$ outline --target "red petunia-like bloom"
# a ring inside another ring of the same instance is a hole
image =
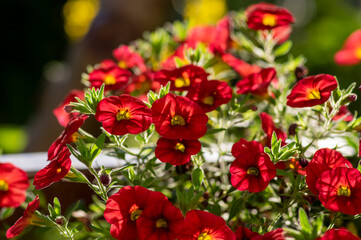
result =
[[[26,191],[29,186],[28,176],[24,171],[10,163],[0,163],[0,208],[5,207],[16,207],[20,206],[20,204],[24,202],[26,198]]]
[[[316,187],[316,183],[322,173],[328,170],[333,169],[337,167],[348,167],[352,168],[352,164],[348,160],[342,156],[342,154],[333,149],[323,148],[325,149],[320,149],[316,151],[312,159],[306,168],[306,181],[309,189],[313,194],[318,195],[318,191]]]
[[[142,132],[148,129],[152,122],[151,116],[152,112],[142,101],[136,98],[126,94],[118,96],[111,96],[103,99],[99,102],[95,116],[96,121],[102,122],[103,128],[108,132],[115,135],[124,135],[129,133],[133,134],[137,134]]]
[[[180,230],[179,235],[179,240],[209,240],[207,239],[216,240],[236,240],[236,235],[232,231],[227,225],[224,219],[218,216],[208,212],[200,210],[191,210],[186,214],[183,227],[178,230]]]
[[[257,73],[261,71],[261,67],[260,67],[257,65],[252,65],[248,63],[243,61],[244,60],[239,59],[228,53],[224,53],[222,56],[222,61],[229,65],[231,67],[242,77],[246,77],[252,74]]]
[[[164,97],[155,101],[152,106],[152,116],[156,131],[163,137],[170,139],[197,139],[203,136],[207,131],[207,127],[208,117],[200,107],[196,103],[189,99],[185,97],[175,95],[171,93],[169,93]]]
[[[32,223],[37,222],[41,222],[41,220],[35,214],[35,210],[37,210],[39,206],[40,201],[38,196],[36,196],[34,200],[30,202],[24,212],[22,217],[17,220],[14,225],[7,230],[6,235],[7,238],[12,238],[18,235],[23,232],[24,229],[29,225],[35,225]],[[34,224],[38,226],[38,223]]]
[[[245,11],[245,13],[247,20],[247,24],[249,28],[256,30],[266,30],[276,28],[274,27],[289,25],[295,22],[295,20],[291,13],[287,9],[279,7],[275,5],[267,3],[260,3],[249,6]]]
[[[345,228],[341,228],[337,229],[331,229],[326,232],[323,236],[316,239],[317,240],[338,240],[342,239],[353,240],[360,240],[360,238],[356,236],[349,231]]]
[[[191,140],[173,139],[169,139],[162,137],[157,141],[157,145],[155,149],[155,155],[160,161],[164,162],[169,163],[176,166],[184,164],[190,162],[191,155],[195,155],[200,151],[201,147],[201,143],[197,139]]]
[[[249,142],[244,139],[240,139],[240,141],[234,144],[232,148],[232,154],[236,157],[235,161],[231,164],[230,168],[231,176],[231,180],[232,186],[236,188],[241,191],[259,192],[264,190],[268,185],[271,180],[276,176],[276,170],[275,166],[267,154],[263,152],[263,147],[260,142],[252,141]]]
[[[147,68],[142,57],[137,52],[133,51],[130,47],[125,45],[121,45],[113,51],[113,55],[118,62],[118,65],[120,68],[127,69],[138,67],[141,72],[146,72]]]
[[[53,183],[60,181],[63,177],[65,177],[70,170],[71,166],[71,161],[70,157],[71,153],[70,152],[67,148],[63,148],[63,150],[44,168],[38,171],[35,175],[33,184],[37,190],[43,189],[43,188],[47,187]]]
[[[168,201],[166,197],[162,193],[149,190],[143,187],[139,186],[132,187],[130,186],[125,186],[116,193],[109,197],[106,206],[104,213],[104,217],[107,222],[111,224],[110,232],[113,237],[120,240],[131,240],[138,239],[138,232],[136,223],[139,218],[144,210],[153,204],[158,204],[164,201]]]
[[[64,110],[64,107],[72,102],[76,102],[78,101],[74,98],[76,97],[82,100],[83,98],[84,100],[84,92],[80,90],[72,90],[62,103],[56,108],[53,111],[53,113],[56,117],[58,121],[61,126],[66,127],[69,122],[75,117],[79,116],[81,114],[76,112],[69,113]]]
[[[267,146],[270,146],[273,133],[274,131],[276,134],[277,138],[282,140],[282,144],[285,144],[285,140],[287,139],[287,134],[280,129],[275,127],[275,125],[271,116],[268,114],[264,112],[260,113],[260,116],[262,124],[262,128],[265,133],[266,133],[267,139]]]
[[[236,85],[239,89],[237,91],[238,94],[247,94],[249,93],[263,97],[268,95],[268,87],[272,81],[276,81],[276,72],[274,68],[265,68],[267,69],[262,69],[260,72],[251,74],[239,81]]]
[[[357,64],[361,62],[361,29],[359,29],[352,33],[346,40],[341,50],[338,51],[334,56],[334,60],[336,64],[345,66],[349,65],[353,65]]]
[[[180,68],[175,69],[171,70],[161,70],[155,73],[153,76],[154,81],[158,81],[161,85],[165,86],[170,80],[171,85],[170,86],[170,90],[175,91],[183,91],[199,87],[202,82],[207,80],[208,75],[203,68],[193,65],[187,65]]]
[[[332,76],[327,74],[321,74],[314,76],[310,76],[306,78],[302,79],[298,82],[296,84],[291,91],[291,92],[287,97],[287,105],[291,107],[300,107],[298,108],[306,107],[310,107],[322,104],[326,102],[330,96],[332,91],[337,88],[338,83],[336,79]]]
[[[48,160],[51,160],[57,157],[57,156],[64,148],[68,149],[67,148],[66,144],[69,144],[73,142],[77,141],[80,135],[77,132],[84,122],[88,117],[88,116],[83,114],[76,117],[70,121],[60,136],[53,142],[48,151]]]
[[[172,203],[167,200],[162,201],[154,202],[155,203],[145,208],[141,215],[136,224],[138,229],[138,234],[139,240],[165,240],[176,239],[177,235],[177,231],[180,225],[182,225],[184,218],[181,212],[178,208],[174,207]]]
[[[332,170],[325,171],[316,182],[316,187],[319,192],[319,198],[320,202],[324,205],[324,207],[332,211],[346,213],[344,214],[355,215],[361,213],[361,174],[359,170],[352,168],[338,167]]]
[[[100,67],[93,70],[89,75],[90,88],[94,87],[98,89],[103,85],[101,84],[105,84],[105,88],[104,89],[105,91],[112,90],[118,90],[123,88],[127,85],[132,74],[131,72],[125,69],[123,69],[117,66],[113,66],[115,67],[108,67],[104,68]]]
[[[205,112],[209,112],[215,110],[221,105],[229,102],[232,98],[233,91],[231,87],[225,82],[216,80],[212,80],[210,81],[206,81],[200,85],[199,89],[195,88],[190,89],[186,97],[196,102]]]

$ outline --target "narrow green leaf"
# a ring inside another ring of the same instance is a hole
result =
[[[219,128],[217,129],[211,129],[207,131],[205,135],[210,135],[215,134],[219,132],[227,130],[226,128]]]
[[[199,188],[202,183],[203,179],[203,171],[202,169],[197,167],[198,168],[193,169],[192,174],[192,179],[193,185],[196,190]]]
[[[80,200],[79,200],[74,204],[72,204],[70,208],[68,208],[64,216],[65,216],[66,219],[69,220],[72,214],[78,207],[80,203]]]
[[[61,214],[61,205],[58,198],[56,196],[53,201],[54,209],[56,216],[60,216]]]
[[[274,55],[275,57],[282,56],[288,53],[292,47],[292,45],[293,45],[291,40],[289,40],[285,42],[281,45],[274,51]]]
[[[16,208],[7,208],[5,207],[1,209],[0,212],[0,220],[4,220],[8,218],[14,213],[15,209]]]
[[[361,173],[361,160],[360,160],[357,166],[357,171],[358,169]]]
[[[306,233],[306,234],[311,236],[312,232],[312,230],[311,225],[309,221],[306,213],[304,209],[302,208],[300,208],[298,214],[299,212],[299,219],[301,227],[302,232]]]
[[[106,136],[103,132],[97,139],[93,145],[92,146],[90,151],[91,159],[88,159],[92,161],[99,155],[103,148]],[[91,161],[89,164],[91,165]]]

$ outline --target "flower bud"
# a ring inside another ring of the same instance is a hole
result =
[[[354,94],[350,94],[352,95],[348,96],[348,100],[351,102],[352,102],[356,101],[357,97],[358,96]]]
[[[64,111],[68,113],[71,113],[73,110],[74,109],[73,106],[69,105],[65,105],[64,107]]]
[[[298,81],[306,77],[308,73],[308,69],[304,66],[300,66],[295,69],[295,74],[297,81]]]
[[[307,167],[309,163],[307,159],[303,158],[300,158],[299,161],[299,163],[302,167],[303,168]]]
[[[257,111],[258,109],[259,108],[255,105],[252,105],[251,108],[252,111]]]
[[[107,186],[111,183],[111,179],[112,180],[110,175],[103,170],[102,169],[99,173],[99,177],[101,182],[104,186]]]
[[[290,125],[288,131],[288,132],[290,136],[294,136],[296,133],[296,129],[297,131],[298,124],[294,123]]]
[[[65,221],[63,216],[58,216],[57,218],[56,216],[55,222],[59,225],[63,225]]]

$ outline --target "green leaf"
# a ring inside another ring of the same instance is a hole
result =
[[[141,144],[143,144],[141,145],[145,144],[146,141],[144,137],[143,137],[139,134],[136,135],[136,140]]]
[[[215,134],[219,132],[227,130],[226,128],[219,128],[217,129],[211,129],[207,131],[205,135],[210,135]]]
[[[97,139],[94,144],[93,144],[91,148],[90,153],[91,158],[87,160],[91,161],[89,162],[89,166],[91,166],[93,160],[99,155],[103,148],[106,136],[103,132]]]
[[[288,53],[292,47],[292,45],[293,45],[291,40],[289,40],[285,42],[281,45],[274,51],[274,55],[275,57],[282,56]]]
[[[203,179],[203,170],[201,168],[197,167],[198,168],[194,168],[192,172],[192,179],[193,185],[196,190],[199,188],[202,183]]]
[[[60,216],[61,214],[61,206],[59,201],[57,197],[55,197],[53,201],[54,209],[54,213],[55,211],[56,216]]]
[[[240,213],[238,212],[242,210],[241,207],[243,200],[242,198],[239,199],[235,200],[232,205],[229,212],[229,216],[228,221],[230,221],[234,217]]]
[[[324,215],[322,211],[321,213],[316,219],[313,224],[312,239],[314,239],[321,235],[323,224],[324,219]]]
[[[57,215],[53,207],[49,202],[48,205],[48,210],[51,218],[54,219],[55,219],[55,218]]]
[[[14,213],[15,209],[16,208],[7,208],[5,207],[1,209],[0,212],[0,220],[4,220],[8,218]]]
[[[72,214],[78,207],[80,203],[80,200],[79,200],[74,204],[72,204],[70,208],[68,208],[64,216],[65,216],[66,219],[69,220]]]
[[[312,231],[311,225],[309,221],[306,213],[304,209],[302,208],[300,208],[298,214],[299,212],[299,219],[301,227],[302,232],[306,233],[309,237],[310,235],[311,237]]]

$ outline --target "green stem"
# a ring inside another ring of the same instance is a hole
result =
[[[88,168],[89,170],[95,178],[97,182],[99,188],[101,192],[102,193],[98,194],[105,202],[109,199],[108,198],[106,190],[103,184],[102,184],[98,175],[94,168],[90,167]]]

